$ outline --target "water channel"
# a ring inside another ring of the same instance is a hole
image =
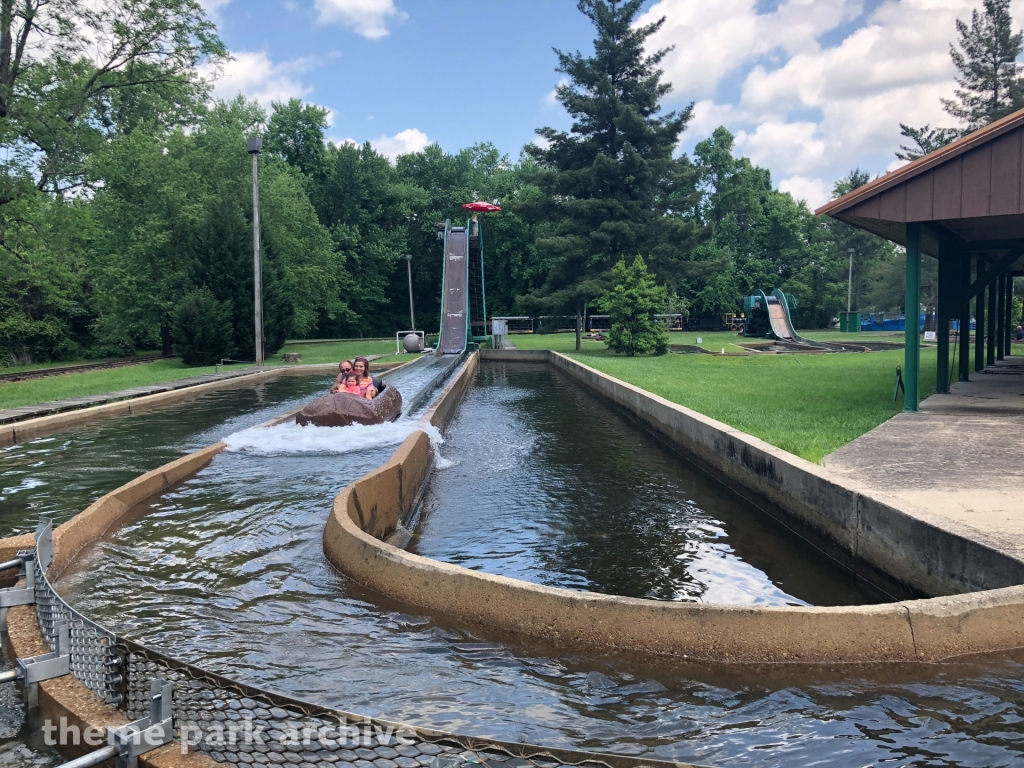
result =
[[[280,379],[256,397],[234,389],[152,413],[73,430],[38,446],[11,449],[16,480],[0,475],[9,530],[19,530],[42,509],[66,517],[135,474],[228,435],[231,448],[194,477],[152,502],[85,554],[61,581],[61,590],[82,612],[143,643],[239,679],[338,707],[481,736],[723,765],[1014,765],[1024,761],[1024,655],[956,664],[867,667],[730,667],[580,650],[571,652],[500,633],[461,625],[383,599],[338,575],[323,559],[321,537],[332,497],[346,484],[386,460],[412,423],[344,430],[246,429],[294,406],[323,387],[323,380]],[[423,555],[541,583],[662,599],[774,604],[844,604],[885,599],[846,574],[624,421],[620,415],[542,367],[484,365],[444,445],[412,546]],[[75,467],[106,467],[108,487],[98,477],[61,495]]]

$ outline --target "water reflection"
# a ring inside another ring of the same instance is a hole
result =
[[[60,583],[61,590],[85,612],[143,642],[243,680],[350,710],[493,738],[635,754],[714,765],[847,765],[1010,766],[1023,761],[1024,661],[1014,656],[954,665],[863,667],[729,667],[641,657],[629,653],[572,652],[504,633],[460,625],[370,593],[333,572],[322,555],[322,532],[332,497],[345,483],[385,459],[393,449],[381,446],[344,454],[286,453],[283,441],[273,455],[250,451],[222,454],[198,475],[157,500],[91,550]],[[513,469],[538,450],[537,430],[525,430],[518,454],[496,449],[450,469],[477,480],[482,496],[491,491],[486,475],[504,462]],[[490,537],[497,552],[513,527],[497,510],[489,523],[466,525]],[[609,566],[587,570],[582,556],[573,561],[573,577],[593,583],[617,578]],[[731,546],[756,566],[753,543],[738,543],[728,517],[714,513]],[[714,510],[712,495],[687,481],[680,494],[699,510]],[[558,542],[548,555],[530,561],[555,576],[565,556]],[[525,521],[539,532],[588,531],[583,515],[569,529],[552,521]],[[487,410],[479,429],[500,436],[501,409]],[[657,568],[639,572],[654,585],[675,584]],[[788,594],[790,576],[766,569],[771,584],[781,583]],[[588,439],[617,439],[614,421],[607,432],[587,431]],[[451,447],[457,453],[467,427],[458,428]],[[685,504],[673,511],[691,525]],[[643,518],[629,523],[643,533]]]
[[[33,531],[41,513],[52,517],[57,524],[80,512],[99,497],[146,472],[219,440],[224,435],[259,423],[298,406],[330,387],[330,377],[318,376],[286,376],[246,386],[218,390],[136,415],[106,419],[17,445],[0,448],[0,537]]]
[[[841,605],[879,602],[882,597],[717,482],[699,472],[655,440],[634,428],[624,417],[547,366],[483,364],[475,387],[464,401],[442,453],[454,466],[434,474],[412,548],[421,555],[488,572],[552,586],[663,600],[759,605]]]

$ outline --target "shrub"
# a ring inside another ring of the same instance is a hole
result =
[[[602,303],[611,316],[611,327],[607,344],[610,349],[631,356],[638,354],[665,354],[668,350],[668,334],[666,329],[654,316],[665,304],[667,299],[665,287],[657,285],[653,274],[649,271],[642,257],[638,255],[631,266],[625,260],[618,262],[610,272],[614,286],[604,297]]]
[[[185,295],[173,318],[173,330],[176,350],[185,364],[191,366],[211,365],[232,354],[233,327],[231,322],[232,312],[231,302],[219,302],[208,287],[204,286]]]

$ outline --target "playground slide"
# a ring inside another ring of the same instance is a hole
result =
[[[788,310],[788,305],[784,299],[780,301],[776,291],[770,296],[766,297],[768,312],[772,330],[778,340],[793,343],[798,343],[802,340],[793,327]]]
[[[789,304],[784,293],[776,288],[770,295],[765,296],[766,305],[772,330],[777,340],[786,343],[806,347],[841,351],[842,347],[811,340],[801,336],[795,330],[789,308]]]
[[[445,238],[445,260],[443,284],[441,336],[439,346],[439,354],[460,354],[466,350],[469,314],[468,309],[468,233],[465,227],[448,227]]]

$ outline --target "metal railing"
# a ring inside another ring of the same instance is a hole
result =
[[[45,656],[66,659],[68,673],[134,721],[131,725],[108,730],[108,746],[66,764],[62,768],[85,768],[116,757],[119,766],[132,766],[148,748],[142,736],[155,732],[158,745],[174,739],[217,762],[239,766],[252,764],[297,765],[333,768],[339,762],[372,762],[376,768],[455,768],[461,764],[486,765],[492,768],[557,768],[570,765],[586,768],[630,768],[659,765],[679,767],[679,763],[556,749],[456,735],[346,712],[257,688],[208,671],[122,637],[92,621],[66,603],[52,586],[46,574],[53,554],[51,521],[42,519],[36,531],[36,547],[5,566],[22,568],[27,581],[31,577],[40,629],[52,653]]]

